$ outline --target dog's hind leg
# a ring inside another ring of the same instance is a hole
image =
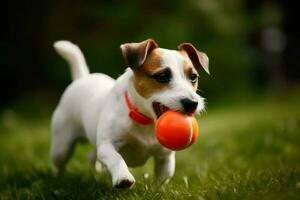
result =
[[[58,110],[56,110],[53,116],[52,123],[52,136],[51,153],[51,157],[53,164],[54,170],[53,168],[54,172],[55,175],[59,175],[63,173],[65,166],[71,155],[75,146],[78,137],[76,135],[76,131],[74,125],[70,122],[68,118],[65,117],[64,113]]]

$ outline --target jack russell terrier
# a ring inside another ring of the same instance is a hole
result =
[[[70,64],[73,81],[65,90],[53,115],[51,125],[52,133],[51,157],[54,167],[54,173],[57,175],[62,173],[76,143],[81,138],[87,139],[94,147],[93,161],[99,160],[111,174],[113,186],[117,188],[128,188],[134,184],[135,180],[128,168],[143,165],[149,157],[154,156],[155,162],[155,175],[158,182],[162,183],[171,178],[175,170],[175,152],[165,148],[158,142],[155,136],[155,122],[164,111],[170,109],[189,114],[198,113],[204,109],[204,99],[197,94],[198,78],[197,70],[201,67],[209,74],[209,61],[206,54],[197,50],[192,44],[183,43],[178,46],[178,50],[171,50],[160,48],[152,38],[139,43],[125,43],[120,46],[124,58],[128,67],[125,72],[116,80],[102,73],[90,73],[82,52],[77,46],[67,41],[59,41],[54,43],[55,50]]]

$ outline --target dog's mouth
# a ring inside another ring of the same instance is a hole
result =
[[[153,102],[153,108],[155,113],[158,119],[164,112],[165,112],[169,110],[169,108],[161,103],[157,102]]]

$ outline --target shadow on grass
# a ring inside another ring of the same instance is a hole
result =
[[[40,197],[44,197],[61,198],[75,196],[80,196],[81,193],[85,194],[89,194],[88,191],[89,185],[91,181],[83,180],[81,174],[69,174],[62,177],[53,177],[50,171],[20,171],[15,171],[11,174],[7,175],[2,182],[0,192],[4,193],[8,192],[14,197],[16,198],[23,193],[27,193],[27,191],[31,191],[30,194],[35,196],[36,198]],[[104,183],[97,183],[101,184],[101,188],[107,188],[108,186]],[[89,197],[92,198],[92,196]]]
[[[106,199],[110,198],[113,194],[115,198],[120,198],[124,195],[132,194],[132,190],[124,190],[114,189],[108,179],[107,175],[99,175],[96,181],[92,174],[87,176],[79,173],[67,173],[60,177],[54,177],[49,169],[49,171],[36,170],[34,171],[25,171],[19,170],[5,176],[2,180],[0,184],[0,194],[5,197],[5,196],[11,199],[18,199],[22,197],[26,196],[31,199],[35,198],[40,199]]]

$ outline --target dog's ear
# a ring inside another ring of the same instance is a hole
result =
[[[198,69],[201,65],[207,73],[210,74],[209,69],[209,60],[208,56],[204,53],[197,50],[192,44],[188,43],[183,43],[179,45],[178,48],[181,51],[185,51],[188,55],[192,62],[195,68]]]
[[[150,52],[154,49],[158,47],[157,43],[152,39],[148,39],[144,41],[139,43],[127,43],[123,44],[120,46],[122,53],[123,56],[128,66],[134,70],[141,66],[145,61]]]

